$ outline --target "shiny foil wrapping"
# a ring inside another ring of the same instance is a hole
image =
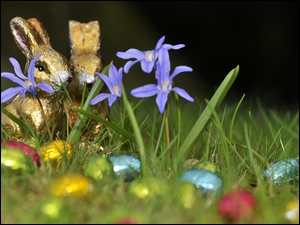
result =
[[[97,181],[101,181],[105,179],[113,179],[115,175],[113,169],[113,167],[111,163],[108,159],[107,157],[101,156],[95,156],[88,160],[84,166],[84,175],[93,179]]]
[[[299,180],[299,164],[297,160],[292,158],[288,158],[288,159],[281,160],[276,162],[272,165],[269,166],[264,172],[262,176],[262,178],[273,182],[280,185],[288,181]]]
[[[69,34],[71,53],[70,62],[70,66],[73,73],[74,79],[70,86],[69,93],[72,100],[67,102],[68,119],[69,125],[72,129],[78,118],[78,113],[72,110],[71,107],[81,108],[81,101],[86,99],[88,93],[85,93],[85,99],[83,99],[83,93],[85,83],[88,90],[90,89],[98,77],[94,72],[101,72],[103,68],[102,60],[100,54],[100,45],[101,39],[100,26],[98,21],[91,21],[87,23],[81,23],[72,19],[69,23]],[[95,136],[103,130],[104,126],[99,122],[91,120],[87,129],[85,129],[82,136],[82,140],[93,140]],[[91,113],[102,116],[104,119],[109,120],[109,108],[106,100],[92,107]],[[105,91],[106,87],[101,91]]]
[[[215,192],[222,187],[222,181],[220,177],[215,173],[202,169],[192,169],[185,171],[179,178],[179,180],[185,181],[193,183],[196,187],[202,190],[203,194],[205,194],[208,192],[214,193]]]
[[[55,93],[51,95],[38,89],[38,96],[46,115],[46,122],[45,120],[42,115],[41,108],[35,96],[30,93],[27,93],[25,98],[22,98],[20,94],[19,94],[11,100],[4,106],[6,110],[29,126],[32,129],[39,134],[43,133],[46,129],[46,123],[51,127],[49,128],[56,127],[55,134],[59,135],[61,130],[61,126],[63,123],[63,100],[65,96],[63,87],[67,87],[72,80],[72,75],[66,58],[52,48],[48,34],[41,23],[35,18],[33,18],[26,20],[20,17],[14,17],[10,23],[10,28],[16,43],[19,48],[26,57],[27,61],[24,70],[25,77],[29,75],[27,73],[30,62],[37,54],[41,55],[39,59],[36,63],[36,67],[34,71],[34,75],[36,83],[42,82],[46,82],[51,85]],[[1,126],[15,139],[22,139],[26,133],[22,128],[3,113],[1,113]]]
[[[37,152],[36,149],[22,142],[21,142],[14,140],[7,140],[0,145],[3,147],[8,147],[21,150],[22,151],[27,155],[31,157],[32,161],[33,160],[37,167],[39,167],[41,166],[40,157]]]
[[[2,146],[1,149],[1,169],[5,175],[6,171],[9,174],[18,174],[16,175],[23,174],[32,173],[35,171],[35,167],[34,163],[30,157],[30,156],[26,155],[25,152],[21,151],[18,149]]]
[[[121,177],[125,180],[123,181],[131,181],[138,177],[139,177],[141,170],[141,164],[140,160],[133,156],[129,155],[119,155],[115,156],[111,156],[108,158],[109,160],[112,164],[114,172],[116,177]]]
[[[43,144],[40,148],[41,155],[44,162],[52,162],[56,164],[60,162],[63,157],[65,157],[70,158],[72,155],[72,145],[66,141],[58,140],[56,140],[51,142]]]
[[[65,196],[82,197],[86,197],[94,193],[95,189],[94,183],[91,180],[84,176],[80,174],[69,174],[56,178],[50,185],[50,190],[53,195],[60,197]]]

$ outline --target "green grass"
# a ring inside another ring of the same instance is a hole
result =
[[[251,101],[242,95],[239,102],[226,104],[226,95],[238,73],[238,67],[229,72],[215,94],[209,101],[204,102],[197,100],[194,104],[179,100],[177,95],[170,95],[167,114],[159,114],[154,98],[134,101],[124,94],[121,101],[123,116],[120,120],[118,103],[111,108],[112,122],[105,122],[102,118],[89,113],[89,105],[85,104],[83,110],[78,110],[82,115],[79,120],[85,121],[89,117],[104,123],[109,128],[98,136],[94,142],[85,144],[84,148],[80,147],[81,123],[79,122],[66,138],[73,146],[73,156],[71,160],[63,160],[56,168],[46,163],[32,174],[7,174],[5,168],[1,173],[1,223],[114,223],[119,220],[129,218],[139,223],[225,223],[216,211],[221,195],[235,188],[240,188],[250,191],[256,199],[255,214],[251,221],[247,220],[239,221],[243,223],[290,223],[284,217],[285,206],[288,202],[299,198],[299,182],[279,186],[267,183],[261,179],[261,175],[270,163],[280,159],[291,158],[299,159],[299,111],[276,111],[264,107],[259,100]],[[152,196],[144,199],[137,198],[132,189],[134,181],[125,183],[120,179],[108,178],[98,181],[90,180],[94,185],[94,192],[83,198],[68,196],[56,199],[51,192],[54,181],[63,175],[75,173],[83,174],[85,162],[90,158],[108,153],[111,155],[128,154],[138,157],[142,163],[141,177],[153,185]],[[181,187],[176,180],[188,168],[184,162],[188,159],[213,162],[219,169],[219,174],[223,181],[223,187],[215,197],[202,195],[201,191],[192,186]],[[47,217],[43,210],[46,203],[51,200],[63,206],[54,218]],[[102,138],[110,134],[110,141],[103,151],[99,151]],[[1,141],[10,139],[9,135],[2,130]],[[40,144],[35,145],[39,153]],[[93,89],[98,88],[98,82]],[[95,94],[92,89],[90,95]],[[40,138],[37,143],[41,143]]]

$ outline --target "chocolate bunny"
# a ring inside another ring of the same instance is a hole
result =
[[[98,77],[94,72],[101,72],[103,68],[103,63],[100,54],[100,27],[98,21],[91,21],[88,23],[81,23],[72,19],[69,23],[69,36],[71,52],[70,63],[70,67],[73,72],[74,79],[70,87],[69,92],[72,102],[69,102],[68,107],[68,118],[69,124],[72,128],[78,117],[78,113],[70,109],[73,105],[76,107],[80,107],[82,98],[83,89],[86,81],[87,88],[91,88]],[[93,140],[96,134],[97,134],[103,129],[103,125],[95,121],[90,121],[89,127],[84,131],[83,136],[85,140]],[[102,117],[109,120],[109,109],[106,101],[102,101],[97,106],[92,109],[92,113],[101,113]]]
[[[27,60],[23,74],[27,75],[28,68],[31,60],[38,54],[41,55],[36,64],[34,72],[34,76],[37,83],[43,81],[51,85],[55,93],[51,95],[45,92],[39,90],[38,95],[44,109],[47,121],[45,121],[42,115],[40,107],[36,98],[32,94],[27,93],[25,98],[22,98],[20,94],[14,97],[5,107],[8,111],[26,124],[28,124],[37,134],[41,134],[45,131],[47,122],[50,128],[54,130],[56,136],[62,131],[63,111],[63,100],[65,96],[64,86],[66,88],[72,80],[73,78],[66,58],[52,48],[48,34],[41,23],[35,18],[31,18],[27,20],[20,17],[15,17],[10,22],[10,28],[15,41],[18,47],[22,52],[26,56]],[[22,139],[27,131],[22,130],[19,125],[2,113],[1,114],[1,121],[2,127],[16,139]]]

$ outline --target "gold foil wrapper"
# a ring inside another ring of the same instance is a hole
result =
[[[70,108],[74,106],[80,108],[83,96],[84,86],[86,82],[87,89],[92,87],[92,86],[98,77],[94,72],[101,72],[103,68],[103,64],[100,52],[101,35],[99,21],[91,21],[87,23],[81,23],[72,19],[69,23],[69,34],[71,54],[70,61],[70,66],[73,72],[74,79],[70,86],[69,91],[72,102],[70,100],[67,105],[68,110],[68,123],[72,129],[78,118],[78,113]],[[104,125],[96,121],[90,120],[88,127],[84,131],[82,135],[82,140],[94,140],[95,136],[103,130]],[[109,108],[106,100],[92,107],[91,113],[100,115],[107,120],[109,120]],[[101,90],[106,90],[106,87]],[[87,97],[88,93],[84,96]]]
[[[80,174],[70,174],[55,179],[50,186],[50,190],[53,195],[61,197],[62,196],[87,197],[93,193],[94,193],[95,189],[94,183],[91,180],[84,176]]]
[[[18,47],[26,57],[27,61],[24,70],[25,76],[28,76],[28,68],[31,61],[38,53],[40,57],[36,63],[36,66],[34,70],[35,83],[45,82],[51,85],[55,93],[51,95],[39,89],[38,90],[38,96],[46,116],[46,118],[44,118],[39,104],[35,96],[27,92],[24,98],[19,94],[5,104],[4,108],[11,114],[23,122],[35,132],[39,135],[45,132],[46,128],[46,124],[48,124],[50,128],[55,127],[55,134],[60,135],[63,123],[63,98],[66,96],[63,90],[72,80],[72,75],[66,58],[52,48],[48,34],[41,23],[35,18],[33,18],[26,20],[20,17],[16,17],[11,20],[10,25],[11,31]],[[15,139],[22,140],[26,133],[20,126],[3,113],[1,113],[1,124],[3,129]]]
[[[42,158],[44,162],[53,162],[58,163],[61,161],[62,157],[66,157],[70,158],[72,154],[72,145],[66,141],[58,140],[53,141],[48,143],[46,143],[40,147],[41,155],[42,153]]]

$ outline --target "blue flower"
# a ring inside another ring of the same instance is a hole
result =
[[[156,78],[158,83],[157,85],[153,84],[149,84],[132,90],[131,93],[134,97],[141,98],[149,97],[157,95],[156,100],[160,113],[163,113],[168,99],[168,95],[171,91],[175,91],[180,96],[184,98],[189,101],[194,102],[194,100],[184,89],[177,87],[172,87],[172,81],[175,76],[180,73],[185,72],[191,72],[192,68],[185,66],[179,66],[175,68],[174,72],[170,75],[170,63],[168,51],[165,49],[159,51],[158,61],[156,71]]]
[[[44,91],[50,93],[48,94],[53,94],[54,92],[53,88],[47,83],[45,82],[41,82],[37,84],[36,83],[34,77],[35,64],[38,59],[39,59],[40,55],[37,55],[30,63],[30,65],[28,71],[28,78],[24,75],[21,69],[19,62],[15,59],[11,57],[9,59],[14,68],[16,75],[12,73],[7,72],[3,72],[1,73],[1,77],[9,79],[14,82],[20,85],[21,86],[13,87],[9,88],[1,92],[1,103],[7,102],[8,101],[12,98],[18,94],[20,94],[24,98],[26,94],[26,92],[29,92],[36,96],[37,96],[38,92],[37,93],[37,88],[39,88]]]
[[[116,54],[119,58],[126,59],[134,58],[137,60],[133,61],[129,61],[125,64],[124,69],[124,73],[128,73],[129,69],[136,63],[139,62],[141,63],[141,67],[144,72],[149,73],[152,71],[155,66],[157,60],[158,52],[162,49],[168,50],[171,49],[179,49],[185,47],[185,45],[183,44],[174,45],[166,44],[161,44],[165,41],[165,36],[163,36],[163,37],[159,39],[154,50],[142,51],[135,49],[131,48],[125,52],[117,52],[117,54]]]
[[[103,74],[96,72],[97,75],[105,82],[111,93],[112,94],[105,93],[101,93],[98,95],[93,99],[90,102],[91,105],[94,105],[101,101],[102,101],[106,98],[108,98],[108,104],[110,108],[114,102],[121,97],[122,93],[121,85],[122,77],[122,67],[117,71],[116,67],[112,64],[109,69],[109,75],[107,76]]]

